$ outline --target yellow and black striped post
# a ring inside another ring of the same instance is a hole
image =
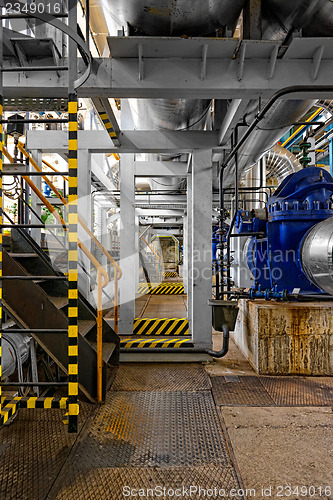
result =
[[[2,229],[3,217],[3,210],[2,187],[2,183],[3,161],[3,127],[2,123],[3,115],[3,98],[4,97],[0,96],[0,382],[2,378],[2,324],[3,320],[2,316],[3,314],[2,299],[2,253],[2,241],[3,233]],[[0,415],[2,410],[1,403],[1,397],[2,389],[0,385]]]
[[[77,226],[78,222],[78,197],[77,193],[78,179],[77,171],[78,165],[78,124],[77,120],[78,104],[76,94],[70,94],[68,107],[69,121],[69,139],[68,143],[69,157],[69,185],[68,208],[68,373],[69,377],[68,382],[68,402],[69,424],[68,431],[72,433],[77,432],[79,408],[78,399],[78,291],[78,230]]]

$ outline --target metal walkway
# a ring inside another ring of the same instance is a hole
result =
[[[107,395],[106,404],[99,407],[82,403],[79,417],[79,435],[71,435],[66,432],[62,420],[65,410],[42,411],[38,409],[19,411],[13,424],[0,430],[0,500],[116,500],[124,498],[125,487],[137,490],[157,487],[169,489],[200,487],[204,489],[215,488],[229,492],[243,487],[228,435],[236,430],[225,424],[225,412],[232,406],[235,416],[246,407],[266,407],[263,411],[277,412],[282,407],[292,406],[297,413],[297,406],[328,407],[333,404],[332,378],[326,377],[271,377],[228,375],[209,375],[202,364],[135,363],[121,365],[112,388]],[[236,452],[237,461],[243,457]],[[196,493],[191,498],[200,498]],[[230,498],[227,492],[224,498]]]
[[[20,500],[111,499],[123,499],[123,488],[128,485],[132,488],[152,487],[159,486],[168,488],[189,487],[196,484],[208,488],[212,486],[227,489],[240,487],[240,481],[235,469],[231,452],[224,437],[220,416],[213,399],[210,379],[203,366],[198,364],[152,364],[141,365],[121,365],[113,389],[108,393],[106,404],[98,408],[84,404],[79,418],[80,430],[78,436],[68,435],[63,427],[61,410],[54,410],[45,414],[36,409],[18,413],[15,423],[1,431],[0,499]]]

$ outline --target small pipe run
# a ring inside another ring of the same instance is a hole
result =
[[[207,354],[213,357],[217,358],[221,358],[225,356],[228,352],[229,348],[229,329],[227,325],[223,325],[222,330],[223,328],[223,345],[221,350],[219,351],[207,350]]]

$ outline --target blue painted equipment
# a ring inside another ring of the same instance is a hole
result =
[[[292,293],[294,289],[300,289],[300,294],[321,294],[327,291],[318,287],[318,280],[310,279],[309,266],[313,269],[317,265],[313,262],[305,261],[309,252],[304,251],[303,245],[320,245],[319,239],[314,242],[307,238],[311,230],[321,222],[333,216],[333,178],[326,170],[316,167],[309,167],[290,175],[280,185],[273,196],[268,200],[265,212],[261,210],[248,212],[240,211],[237,218],[236,228],[239,234],[264,232],[264,237],[252,236],[247,248],[247,261],[255,280],[253,293],[256,297],[275,298],[280,294]],[[328,258],[330,267],[332,267],[332,254]],[[322,252],[328,251],[323,245]],[[321,271],[328,273],[326,269]]]

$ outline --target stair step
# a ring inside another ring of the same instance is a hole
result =
[[[96,322],[92,320],[78,320],[78,326],[79,332],[81,335],[81,336],[85,337],[85,336],[96,324]]]
[[[13,258],[19,259],[20,258],[37,258],[39,257],[37,253],[15,253],[9,252],[8,255]]]
[[[103,342],[102,356],[105,363],[109,363],[108,362],[116,347],[116,344],[111,342]],[[89,343],[94,349],[97,353],[97,342],[89,341]]]
[[[61,309],[66,306],[68,305],[68,299],[69,298],[65,297],[49,296],[49,298],[54,305],[59,309]]]

